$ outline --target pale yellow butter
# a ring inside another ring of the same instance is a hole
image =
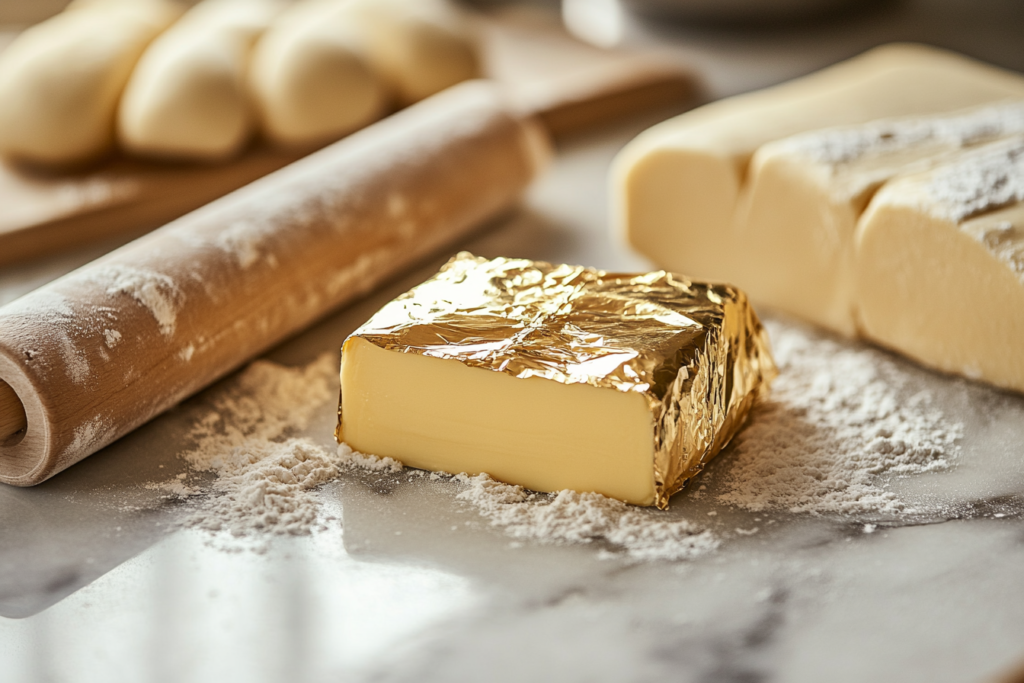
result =
[[[661,267],[702,279],[733,281],[738,277],[736,253],[746,247],[734,232],[736,210],[746,186],[749,160],[763,144],[802,132],[832,126],[862,123],[881,118],[947,112],[1024,95],[1024,77],[943,50],[915,45],[886,45],[811,75],[778,86],[712,103],[651,128],[628,145],[617,158],[612,174],[613,222],[631,245]]]
[[[1005,388],[1024,392],[1024,229],[1024,136],[967,151],[929,171],[893,180],[877,193],[858,224],[855,245],[855,292],[863,335],[940,370],[983,380]]]
[[[925,170],[964,149],[1024,132],[1024,99],[949,114],[882,120],[850,127],[839,127],[805,133],[763,145],[755,154],[749,170],[748,190],[739,206],[736,231],[743,248],[736,253],[733,281],[758,301],[852,337],[856,332],[853,286],[853,239],[857,222],[875,191],[894,176]]]
[[[568,489],[592,491],[639,505],[653,505],[655,496],[653,470],[654,422],[642,395],[596,388],[585,384],[565,385],[542,378],[521,379],[448,360],[381,349],[357,337],[346,347],[342,369],[344,435],[345,443],[362,452],[398,458],[408,466],[434,471],[480,473],[540,491]]]

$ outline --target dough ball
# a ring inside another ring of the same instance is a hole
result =
[[[345,2],[319,1],[297,3],[264,35],[255,48],[250,73],[250,85],[260,111],[264,135],[275,143],[297,147],[309,147],[329,142],[364,126],[380,117],[387,103],[387,94],[383,83],[367,62],[364,48]]]
[[[468,20],[449,3],[439,0],[354,0],[352,5],[368,38],[369,55],[373,66],[383,74],[402,105],[412,104],[462,81],[478,77],[480,70],[477,44]]]
[[[0,154],[34,164],[64,166],[82,163],[103,155],[112,148],[117,104],[134,65],[149,42],[178,16],[179,11],[175,5],[156,0],[92,1],[74,7],[25,31],[0,56]]]
[[[206,0],[192,9],[174,26],[154,41],[142,56],[127,85],[118,113],[118,141],[124,149],[139,155],[212,161],[228,158],[238,153],[250,139],[255,118],[245,82],[252,45],[269,25],[279,9],[274,2],[254,0]]]

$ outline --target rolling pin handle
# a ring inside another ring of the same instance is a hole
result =
[[[0,446],[13,436],[27,428],[27,420],[24,406],[12,388],[0,379]]]

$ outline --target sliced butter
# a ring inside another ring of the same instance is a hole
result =
[[[778,86],[712,103],[653,127],[631,142],[618,156],[612,174],[613,221],[634,248],[665,269],[708,280],[730,280],[735,274],[733,253],[742,247],[732,232],[735,211],[744,186],[749,160],[758,148],[768,142],[813,129],[866,122],[879,118],[947,112],[1024,95],[1024,77],[942,50],[916,45],[891,45],[877,48],[846,62]]]
[[[861,328],[865,336],[936,369],[983,380],[1005,388],[1024,392],[1024,237],[1024,138],[1016,138],[969,151],[931,170],[892,181],[876,194],[857,227],[855,284]]]
[[[925,170],[960,150],[1016,134],[1024,134],[1024,101],[1017,101],[950,114],[882,120],[851,127],[837,127],[798,135],[761,146],[751,162],[747,192],[738,209],[737,234],[743,247],[735,255],[735,262],[729,277],[755,300],[850,336],[855,334],[853,283],[853,238],[858,219],[878,187],[895,176]]]

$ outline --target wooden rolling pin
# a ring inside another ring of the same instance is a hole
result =
[[[37,484],[119,438],[339,306],[359,296],[510,205],[543,165],[549,145],[539,123],[515,116],[492,85],[472,81],[415,106],[189,214],[0,309],[0,379],[14,391],[1,392],[0,481],[17,485]]]
[[[549,99],[534,110],[510,104],[495,85],[480,81],[462,84],[397,114],[185,216],[13,302],[0,309],[0,482],[24,486],[37,484],[111,443],[334,309],[358,297],[512,205],[549,156],[550,144],[542,121],[553,112],[587,116],[586,97],[576,91],[567,102]],[[595,90],[590,98],[600,109],[615,91],[629,93],[630,84],[613,83]]]

